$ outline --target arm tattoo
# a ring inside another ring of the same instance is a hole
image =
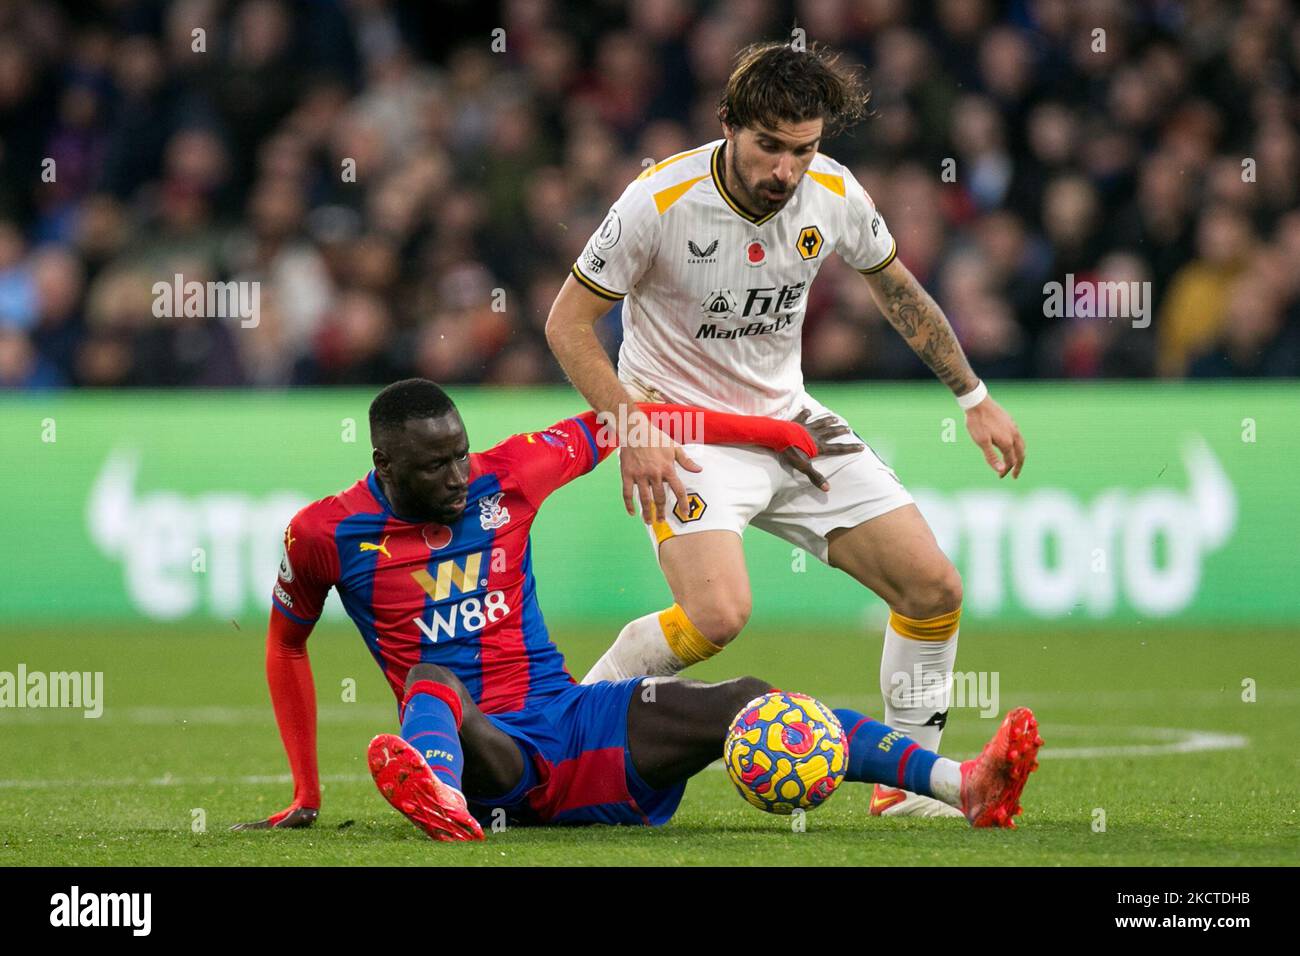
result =
[[[876,302],[887,320],[939,379],[956,394],[963,394],[976,387],[977,379],[950,325],[937,304],[905,268],[899,274],[891,267],[868,277]]]

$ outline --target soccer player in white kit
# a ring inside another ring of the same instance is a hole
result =
[[[584,681],[673,674],[716,653],[740,632],[750,615],[751,594],[740,536],[750,523],[806,550],[876,592],[890,607],[880,673],[886,722],[936,752],[947,716],[962,597],[961,579],[895,473],[869,448],[816,460],[821,488],[765,450],[697,444],[678,446],[637,417],[634,401],[668,402],[785,419],[832,414],[802,387],[801,330],[809,285],[833,252],[862,274],[881,313],[956,397],[970,434],[998,476],[1019,476],[1025,445],[1016,425],[975,375],[941,310],[896,256],[896,244],[875,204],[847,168],[817,151],[824,134],[841,131],[865,115],[867,94],[857,77],[816,45],[802,51],[781,43],[761,43],[741,50],[718,110],[724,138],[663,160],[632,181],[586,246],[553,305],[546,328],[549,343],[567,375],[593,407],[645,437],[619,448],[625,508],[638,500],[675,604],[629,623]],[[949,815],[950,808],[929,798],[877,785],[871,801],[872,814]],[[621,299],[624,336],[616,372],[594,333],[595,322]]]

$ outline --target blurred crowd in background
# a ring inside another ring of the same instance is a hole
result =
[[[525,384],[563,380],[542,334],[550,304],[587,239],[642,164],[720,137],[715,107],[736,51],[751,40],[789,37],[794,24],[866,71],[874,116],[822,150],[851,167],[885,214],[904,261],[941,303],[978,372],[986,378],[1297,376],[1300,367],[1300,15],[1288,0],[1015,0],[809,0],[447,1],[400,3],[383,0],[11,0],[0,4],[0,386],[310,386],[381,383],[412,373],[449,383]],[[808,297],[803,348],[808,379],[918,378],[929,374],[877,313],[859,276],[832,258]],[[153,285],[179,274],[187,281],[260,281],[260,316],[255,329],[219,317],[155,318]],[[1150,328],[1125,319],[1049,317],[1043,284],[1074,279],[1151,283]],[[616,307],[599,328],[611,350],[621,335]]]

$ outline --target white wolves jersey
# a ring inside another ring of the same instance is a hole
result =
[[[802,391],[801,337],[808,287],[832,251],[861,273],[884,269],[896,256],[896,245],[872,200],[845,166],[819,153],[787,204],[778,212],[756,218],[745,212],[723,186],[723,139],[671,157],[648,169],[627,187],[573,266],[573,276],[589,290],[612,301],[623,300],[623,340],[618,363],[619,378],[649,400],[678,402],[743,414],[792,417]]]

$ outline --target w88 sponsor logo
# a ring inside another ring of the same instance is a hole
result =
[[[479,633],[489,624],[496,623],[510,614],[511,609],[506,600],[504,591],[493,590],[480,597],[467,597],[441,608],[432,608],[430,623],[426,623],[421,615],[412,619],[426,638],[436,644],[442,636],[451,639]]]

